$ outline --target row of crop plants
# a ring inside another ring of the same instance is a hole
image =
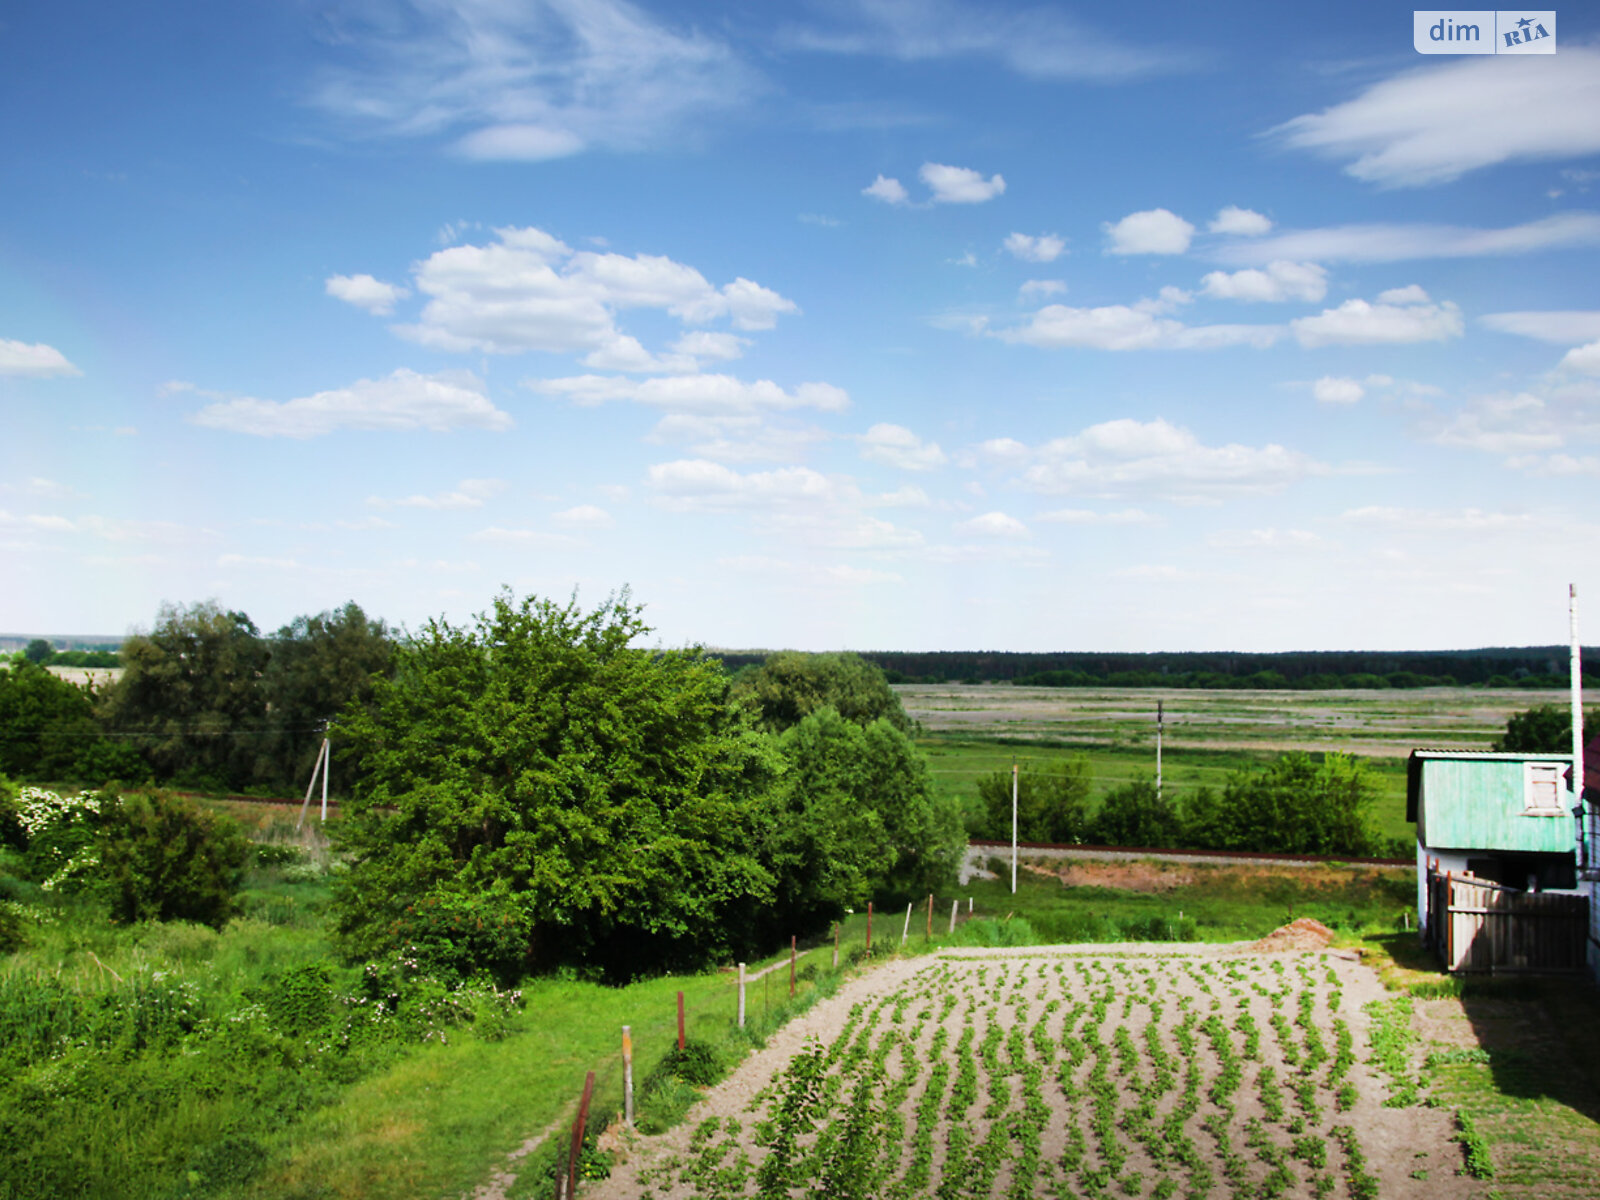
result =
[[[686,1153],[665,1159],[642,1176],[646,1196],[673,1191],[706,1198],[827,1194],[831,1197],[1113,1197],[1268,1199],[1292,1195],[1374,1197],[1377,1186],[1349,1114],[1382,1078],[1388,1104],[1417,1102],[1406,1042],[1407,1014],[1383,1005],[1358,1018],[1346,1012],[1338,960],[1323,956],[1226,958],[1179,956],[938,959],[894,991],[856,1004],[831,1042],[810,1041],[751,1103],[744,1118],[710,1119],[695,1130]],[[1365,1062],[1356,1053],[1360,1025],[1371,1026]]]

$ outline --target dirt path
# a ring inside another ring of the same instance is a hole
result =
[[[1447,1112],[1423,1107],[1383,1108],[1386,1083],[1368,1063],[1366,1003],[1387,997],[1372,970],[1339,953],[1263,954],[1246,945],[1169,948],[1135,944],[944,952],[928,958],[893,961],[847,983],[837,995],[790,1024],[692,1109],[681,1126],[659,1137],[634,1139],[610,1179],[583,1191],[595,1200],[752,1195],[755,1169],[768,1154],[755,1129],[777,1111],[790,1065],[808,1046],[825,1047],[835,1085],[818,1131],[803,1136],[799,1154],[826,1177],[853,1095],[872,1094],[869,1143],[887,1148],[878,1183],[907,1196],[933,1195],[944,1172],[957,1172],[974,1195],[1125,1194],[1182,1194],[1201,1170],[1224,1190],[1261,1184],[1275,1166],[1297,1182],[1281,1195],[1309,1195],[1317,1178],[1346,1196],[1350,1162],[1331,1130],[1348,1126],[1382,1197],[1400,1200],[1483,1198],[1487,1188],[1455,1173],[1462,1159]],[[1149,1049],[1195,1075],[1193,1108],[1176,1120],[1195,1166],[1177,1167],[1152,1133],[1180,1102],[1171,1076],[1162,1091],[1152,1059],[1132,1060]],[[1119,1114],[1110,1143],[1091,1117],[1091,1095],[1104,1098],[1109,1077]],[[973,1073],[965,1109],[939,1092],[923,1105],[926,1093],[963,1069]],[[1232,1090],[1219,1092],[1215,1037],[1221,1030],[1239,1071]],[[1342,1074],[1332,1068],[1338,1022],[1343,1024],[1355,1054]],[[1251,1020],[1257,1033],[1254,1059],[1241,1050]],[[1298,1019],[1308,1015],[1320,1033],[1307,1035]],[[1339,1083],[1354,1085],[1353,1095],[1335,1099]],[[1322,1057],[1303,1058],[1314,1041]]]

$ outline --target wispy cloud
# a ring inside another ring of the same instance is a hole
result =
[[[962,3],[957,0],[856,0],[831,6],[835,20],[829,24],[792,25],[783,32],[783,41],[796,48],[825,53],[880,56],[911,62],[958,58],[988,58],[1025,77],[1110,83],[1184,69],[1190,65],[1190,57],[1149,44],[1137,45],[1113,38],[1055,8]]]
[[[1359,179],[1388,187],[1409,187],[1448,183],[1467,173],[1504,162],[1576,158],[1600,152],[1600,49],[1567,45],[1557,55],[1522,57],[1485,56],[1411,69],[1371,87],[1355,99],[1290,120],[1269,133],[1287,145],[1347,161],[1345,172]]]
[[[1498,230],[1423,223],[1399,224],[1355,224],[1281,233],[1264,238],[1231,241],[1213,249],[1210,256],[1221,262],[1240,265],[1265,265],[1278,259],[1329,262],[1388,262],[1440,258],[1491,257],[1532,253],[1548,250],[1600,245],[1600,213],[1573,211]]]
[[[740,61],[728,45],[697,29],[674,28],[624,0],[532,0],[514,5],[487,0],[378,0],[365,6],[344,8],[334,16],[343,65],[325,67],[311,91],[311,103],[344,120],[354,131],[371,130],[390,136],[442,138],[467,158],[527,161],[563,157],[592,147],[638,151],[692,135],[711,117],[740,111],[764,86],[758,74]]]

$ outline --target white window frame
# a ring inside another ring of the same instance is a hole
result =
[[[1524,815],[1547,816],[1567,816],[1562,800],[1566,790],[1563,785],[1563,764],[1556,762],[1525,762],[1524,767]],[[1548,805],[1539,803],[1538,789],[1540,784],[1553,785],[1554,802]]]

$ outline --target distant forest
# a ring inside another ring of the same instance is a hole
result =
[[[1569,683],[1568,649],[1565,645],[1449,651],[1371,652],[1356,651],[1257,653],[1217,652],[1142,653],[937,651],[933,652],[860,652],[860,656],[880,666],[891,683],[1005,682],[1024,686],[1322,690],[1470,686],[1520,688],[1566,688]],[[766,651],[713,651],[730,672],[763,662]],[[1600,666],[1596,648],[1583,648],[1585,663]],[[1585,669],[1585,686],[1600,686],[1600,675]]]

